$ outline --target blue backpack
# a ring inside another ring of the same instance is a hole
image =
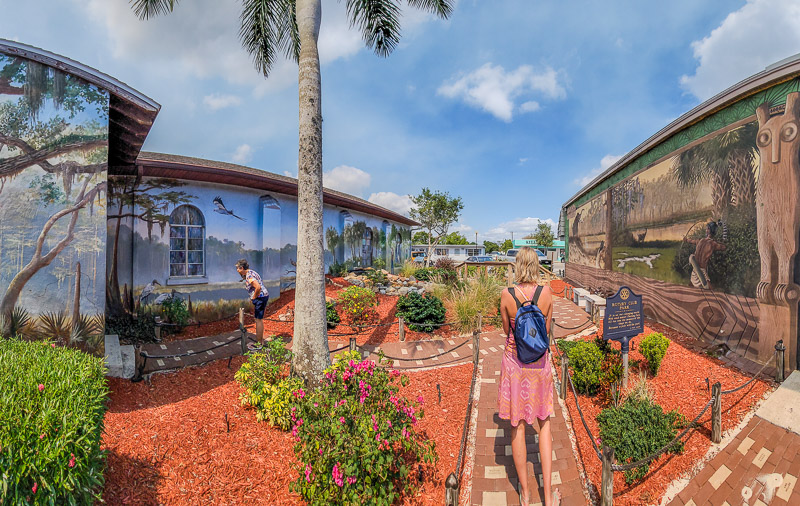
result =
[[[546,318],[536,304],[542,290],[542,286],[537,286],[532,302],[526,299],[521,303],[517,297],[513,287],[507,288],[516,303],[517,307],[514,330],[514,336],[518,359],[525,364],[533,363],[541,358],[549,348],[549,338],[546,326]]]

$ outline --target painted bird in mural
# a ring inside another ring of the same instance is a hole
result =
[[[225,206],[221,198],[218,196],[213,199],[213,202],[216,207],[213,211],[224,215],[229,215],[238,219],[242,221],[246,221],[245,219],[238,216],[234,214],[233,210],[228,210]]]
[[[139,303],[147,302],[146,300],[155,290],[155,285],[162,286],[155,278],[152,282],[147,284],[142,291],[139,297]]]

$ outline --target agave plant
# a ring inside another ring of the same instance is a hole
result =
[[[64,311],[52,312],[45,313],[39,316],[39,329],[46,339],[51,339],[60,342],[65,342],[70,337],[71,329],[71,325],[69,319]]]
[[[0,334],[4,337],[20,337],[29,336],[33,334],[35,330],[34,325],[34,321],[31,317],[29,312],[23,308],[16,306],[10,314],[0,314]]]

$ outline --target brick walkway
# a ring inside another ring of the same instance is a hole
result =
[[[711,460],[703,468],[669,504],[678,506],[687,505],[721,505],[736,506],[746,504],[754,506],[775,505],[800,505],[800,487],[796,484],[800,473],[800,372],[796,371],[763,404],[745,427]]]
[[[483,357],[479,399],[477,403],[477,431],[475,436],[474,465],[471,474],[473,478],[468,505],[519,505],[517,490],[518,481],[511,454],[511,427],[508,421],[499,419],[497,412],[498,386],[502,353],[493,353]],[[561,408],[556,401],[555,408],[555,417],[551,418],[551,429],[553,436],[553,453],[552,484],[561,491],[563,505],[585,505],[587,501],[581,483],[569,433]],[[528,474],[531,505],[543,504],[542,472],[538,446],[538,436],[532,428],[526,426],[526,440],[528,452]],[[499,332],[483,336],[482,349],[486,346],[502,350],[506,339]],[[554,400],[558,398],[557,392],[554,392]]]

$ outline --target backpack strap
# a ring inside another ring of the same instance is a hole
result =
[[[532,303],[533,305],[538,307],[537,304],[540,295],[544,287],[540,285],[536,288]]]
[[[508,291],[515,301],[516,303],[517,309],[519,309],[522,305],[522,304],[517,297],[515,293],[514,287],[510,287],[509,286]]]

